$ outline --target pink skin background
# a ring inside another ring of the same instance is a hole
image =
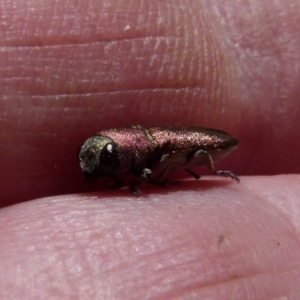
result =
[[[300,257],[300,192],[299,175],[276,175],[299,173],[300,121],[300,0],[281,1],[159,0],[16,1],[0,0],[0,170],[1,174],[0,249],[0,299],[299,299]],[[142,186],[143,196],[136,200],[126,189],[107,191],[105,180],[91,185],[84,184],[76,158],[78,148],[86,138],[103,129],[128,126],[134,124],[149,126],[194,125],[221,129],[240,139],[240,147],[222,161],[216,163],[216,169],[228,169],[241,176],[240,185],[229,179],[206,177],[199,181],[185,177],[180,186],[164,189],[147,185]]]

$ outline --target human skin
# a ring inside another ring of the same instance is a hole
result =
[[[300,120],[299,96],[300,92],[300,1],[106,1],[23,1],[17,2],[0,0],[1,13],[0,26],[1,49],[0,54],[0,141],[1,203],[4,207],[0,212],[0,299],[289,299],[299,299],[300,257],[300,198],[299,175],[270,175],[299,172]],[[216,169],[228,169],[241,176],[239,184],[229,179],[204,177],[201,181],[185,179],[180,186],[164,188],[142,185],[143,194],[138,200],[125,189],[110,192],[105,189],[106,182],[87,186],[83,183],[76,157],[77,148],[87,137],[105,128],[129,126],[133,124],[150,125],[196,125],[221,129],[240,139],[241,144],[231,155],[216,164]]]

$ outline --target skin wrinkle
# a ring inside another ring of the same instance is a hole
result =
[[[234,284],[238,283],[240,286],[240,282],[241,282],[255,278],[256,274],[254,275],[249,277],[248,275],[244,277],[240,277],[234,276],[230,277],[227,279],[225,279],[213,282],[200,285],[199,284],[198,282],[192,283],[194,284],[189,283],[183,288],[182,286],[178,286],[178,289],[174,288],[170,291],[168,291],[165,293],[160,293],[160,295],[162,295],[168,299],[168,298],[173,299],[177,299],[175,298],[181,299],[181,296],[185,295],[190,295],[192,291],[200,291],[205,294],[205,290],[217,290],[221,286],[230,284]],[[177,284],[174,285],[177,286]]]
[[[248,275],[241,276],[232,276],[227,279],[221,280],[216,280],[216,282],[214,282],[206,283],[200,286],[198,285],[200,284],[196,283],[193,285],[198,289],[202,288],[213,287],[217,285],[221,284],[221,285],[225,283],[225,284],[234,282],[239,281],[246,278],[249,278],[249,275]],[[254,271],[253,275],[250,276],[250,278],[255,278],[257,274],[258,275],[260,275],[263,273],[259,272],[255,273]],[[153,283],[156,281],[161,282],[159,278],[155,278],[155,281],[151,283]],[[177,278],[178,283],[182,283],[182,280],[179,278]],[[170,270],[173,268],[171,267],[168,268],[164,268],[164,270],[166,270],[170,268]],[[175,284],[175,286],[178,286],[178,284]],[[179,287],[179,289],[182,289],[182,287]],[[143,259],[140,261],[144,261],[144,259]],[[168,295],[169,295],[168,291],[167,294]],[[161,279],[164,278],[163,276]],[[136,263],[133,264],[136,265]],[[281,273],[279,272],[278,272],[279,274]],[[131,280],[129,279],[128,279],[129,281]],[[188,286],[191,287],[191,285]],[[173,293],[172,291],[171,294]],[[163,294],[165,295],[164,292]],[[157,254],[159,254],[158,252]],[[123,283],[124,285],[124,282]],[[173,283],[174,285],[174,282]]]
[[[21,80],[30,80],[33,78],[28,76],[24,77],[12,76],[14,77],[1,77],[0,79],[6,81]]]
[[[286,217],[287,213],[285,210],[285,212],[279,207],[275,205],[272,201],[268,201],[269,205],[268,207],[264,208],[263,209],[264,210],[268,211],[272,211],[272,214],[277,217],[275,218],[279,221],[277,222],[281,221],[288,230],[289,235],[291,236],[293,241],[296,241],[297,246],[300,246],[298,238],[294,234],[295,232],[294,227],[294,223],[292,220],[288,222]],[[247,195],[249,199],[251,198],[258,199],[258,203],[264,199],[265,199],[264,202],[266,202],[266,197],[262,197],[266,195],[265,194],[261,194],[261,190],[255,191],[250,188],[250,189],[246,186],[245,185],[245,190],[249,192],[244,194]],[[244,221],[250,224],[253,222],[251,215],[244,216]],[[280,194],[278,198],[281,198]],[[260,208],[261,212],[262,208]],[[284,195],[283,191],[282,194]],[[274,240],[276,241],[275,237]]]
[[[6,45],[6,43],[0,43],[0,47],[10,47],[19,48],[26,47],[28,48],[41,47],[39,48],[51,46],[72,45],[89,45],[95,43],[95,44],[113,41],[127,41],[135,40],[144,39],[145,37],[162,38],[168,37],[168,34],[160,35],[150,34],[146,36],[143,34],[139,36],[134,31],[131,38],[130,36],[124,37],[124,34],[119,37],[114,37],[112,40],[110,36],[106,37],[98,37],[98,39],[88,40],[84,42],[79,40],[78,38],[58,38],[54,39],[48,38],[47,42],[43,41],[34,41],[29,44],[25,44],[22,40],[14,43],[13,45]],[[180,38],[178,35],[178,37],[174,36],[174,38]],[[135,37],[132,36],[135,35]],[[85,39],[80,39],[83,40]],[[74,42],[71,41],[73,40]]]
[[[182,73],[177,73],[173,75],[173,73],[169,73],[171,77],[171,78],[168,79],[171,81],[170,84],[172,84],[172,79],[173,81],[178,75],[179,79],[181,75],[180,74]],[[135,62],[138,69],[139,67],[139,65],[138,58],[135,58]],[[112,80],[108,79],[106,79],[107,84],[110,85],[112,84]],[[49,65],[53,55],[50,53],[51,55],[48,60],[46,60]],[[105,62],[106,60],[100,61],[96,63],[105,64]],[[112,65],[113,68],[115,69],[119,68],[118,64],[118,62],[116,66]],[[85,84],[85,80],[81,80],[84,88]],[[177,80],[173,83],[174,84],[178,85],[178,82],[181,82]],[[44,73],[42,69],[38,69],[37,72],[42,72]],[[149,72],[151,73],[150,75],[151,77],[153,72],[150,68]],[[70,83],[71,87],[70,91],[72,92],[73,88],[72,87],[72,83]],[[168,54],[165,54],[163,53],[167,59],[168,55],[167,57]],[[115,43],[110,44],[114,47],[117,47],[113,44]],[[73,66],[74,62],[73,61],[71,66],[73,69]],[[67,68],[66,72],[69,73],[70,73]],[[113,85],[111,89],[115,89]],[[81,82],[77,80],[76,83]],[[121,76],[119,80],[122,80]],[[144,57],[141,58],[144,60]],[[103,77],[104,75],[105,74],[101,75]],[[49,68],[50,70],[50,65]],[[145,63],[144,61],[143,63]],[[44,75],[43,73],[42,75]],[[70,67],[69,68],[70,70]]]
[[[180,69],[182,70],[187,69],[186,74],[183,72],[180,73],[179,81],[184,81],[185,76],[189,82],[193,82],[193,78],[192,78],[195,73],[191,73],[192,67],[191,69],[192,60],[197,56],[194,45],[194,41],[188,33],[189,33],[189,31],[187,27],[188,22],[187,21],[188,16],[192,16],[191,11],[190,12],[191,6],[186,6],[188,7],[188,11],[184,14],[184,18],[183,23],[185,26],[184,31],[186,34],[183,38],[184,49],[183,50],[183,56],[188,58],[188,62],[181,61],[181,64]],[[196,28],[194,22],[194,18],[190,19],[191,24],[190,28]],[[180,21],[175,23],[180,24]],[[191,52],[190,49],[194,49]]]
[[[38,94],[28,96],[28,97],[33,98],[45,99],[55,97],[66,97],[75,96],[73,97],[82,96],[99,96],[107,94],[110,95],[117,95],[122,93],[143,92],[152,91],[150,92],[161,91],[171,92],[178,91],[186,91],[188,92],[194,90],[198,91],[199,90],[203,90],[203,88],[201,87],[180,87],[182,88],[174,87],[164,87],[160,88],[147,88],[143,89],[139,88],[128,90],[116,90],[111,92],[109,91],[96,92],[86,93],[79,93],[73,94],[75,93],[65,94],[50,94],[46,95]],[[18,96],[19,95],[9,95],[5,96],[7,100],[11,98],[14,99],[18,97]],[[155,101],[159,101],[159,99],[152,99]],[[23,96],[19,96],[19,97],[23,98]]]
[[[298,64],[290,62],[294,61],[288,57],[290,52],[294,58],[295,54],[295,49],[299,43],[299,39],[289,37],[298,31],[292,31],[282,26],[278,26],[278,19],[268,16],[266,21],[263,15],[256,16],[257,20],[253,22],[254,17],[241,7],[241,12],[236,19],[233,15],[235,10],[231,11],[230,9],[232,5],[215,7],[221,10],[219,17],[223,19],[224,29],[224,33],[230,46],[230,43],[237,52],[237,61],[242,69],[240,70],[241,78],[239,87],[241,91],[240,101],[247,102],[249,97],[252,97],[253,105],[249,107],[253,114],[259,113],[261,118],[265,120],[267,124],[266,129],[266,135],[270,132],[276,132],[277,136],[275,139],[282,138],[286,134],[293,131],[291,123],[284,120],[285,116],[290,120],[294,116],[298,114],[297,109],[292,102],[283,100],[295,97],[292,91],[297,92],[299,86],[298,82],[299,75],[297,70],[293,71]],[[281,120],[280,124],[270,117],[274,110]],[[266,98],[275,99],[270,103],[261,99]],[[268,76],[264,75],[264,69],[268,69]],[[254,26],[251,24],[262,24],[263,21],[264,26]],[[259,142],[262,143],[268,137],[265,137]],[[292,13],[291,19],[298,14]],[[283,111],[279,112],[280,108],[283,107]],[[241,32],[241,27],[246,29]],[[236,26],[239,21],[243,22]],[[294,62],[300,61],[295,58]],[[230,13],[223,13],[224,10]],[[265,38],[265,42],[260,41]],[[260,154],[264,156],[265,152]],[[283,13],[287,13],[285,9]]]
[[[226,63],[230,57],[227,52],[228,59],[226,59],[226,56],[222,58],[222,54],[223,46],[221,43],[221,50],[220,47],[220,40],[221,38],[219,32],[221,31],[216,27],[212,27],[210,22],[206,22],[202,20],[201,16],[196,20],[202,24],[201,28],[205,28],[206,35],[203,34],[199,37],[202,38],[202,42],[198,44],[202,45],[203,51],[202,49],[204,60],[205,62],[209,61],[212,65],[210,66],[206,66],[204,76],[203,76],[201,68],[202,64],[196,63],[199,67],[196,78],[204,77],[204,82],[207,80],[211,80],[212,83],[208,85],[210,87],[208,92],[214,99],[218,99],[223,110],[227,109],[226,108],[226,97],[222,97],[226,92],[227,89],[224,88],[224,82],[233,82],[238,79],[233,77],[231,81],[229,78],[233,76],[232,68],[229,68],[230,64]],[[200,26],[195,26],[196,29]],[[205,38],[207,34],[208,39]],[[202,85],[206,85],[206,83]]]
[[[17,49],[19,50],[35,48],[36,49],[54,49],[59,48],[64,46],[68,47],[69,45],[70,47],[77,46],[90,46],[114,43],[119,42],[135,41],[139,41],[147,39],[152,39],[176,40],[176,39],[180,40],[181,38],[174,35],[174,36],[170,35],[166,36],[167,35],[145,35],[143,36],[129,38],[131,37],[125,38],[121,37],[118,39],[115,38],[110,40],[108,39],[89,41],[91,42],[80,42],[78,39],[78,42],[74,43],[60,43],[54,44],[56,43],[50,43],[42,45],[38,44],[34,45],[15,45],[9,46],[0,44],[0,50],[1,52],[5,52],[7,48],[8,53],[9,52],[13,49]]]
[[[170,69],[169,78],[171,81],[174,76],[175,75],[179,76],[179,80],[176,80],[174,77],[175,83],[173,84],[178,85],[178,81],[180,82],[182,78],[183,74],[182,72],[178,74],[174,74]],[[186,25],[184,21],[183,23],[185,27],[182,29],[178,28],[183,26],[176,27],[175,34],[177,33],[178,34],[182,32],[183,31],[185,32],[192,26],[186,27]],[[75,89],[74,88],[71,82],[69,85],[70,95],[74,93],[71,92]],[[175,49],[179,49],[180,47],[180,40],[179,38],[176,42]],[[163,65],[160,69],[160,73],[157,74],[160,75],[163,71]],[[174,13],[175,17],[176,17],[181,14],[179,13]],[[165,39],[169,39],[171,38],[167,37],[162,39],[165,41],[167,40]],[[182,24],[178,21],[177,19],[177,24]],[[83,85],[85,85],[84,80],[81,81],[82,83],[83,81]],[[174,58],[176,58],[176,55],[171,56]],[[164,59],[165,61],[167,58],[167,56],[165,56]],[[183,14],[183,17],[186,17],[186,14]],[[173,19],[171,23],[175,23]],[[193,77],[192,74],[188,76],[191,77]],[[182,41],[184,42],[187,40],[185,39]],[[88,46],[93,46],[93,43],[90,45]],[[164,36],[160,36],[161,39]],[[194,81],[195,80],[194,77],[192,80]],[[94,93],[88,93],[92,95]],[[194,84],[195,83],[192,83],[192,87]],[[176,37],[172,38],[175,39],[176,39]],[[77,82],[80,82],[78,79]],[[178,55],[180,54],[178,53],[176,54]],[[85,94],[87,93],[83,93],[81,94]],[[113,41],[112,46],[114,43]],[[194,53],[196,53],[195,50]],[[195,19],[197,18],[192,18]],[[176,23],[176,18],[175,21]],[[38,95],[40,94],[35,94]]]
[[[161,276],[159,277],[155,277],[151,282],[151,277],[147,282],[147,284],[155,289],[157,289],[158,286],[160,291],[159,295],[160,294],[165,296],[171,294],[169,293],[173,294],[174,293],[167,290],[164,292],[162,291],[163,287],[169,287],[170,284],[166,285],[162,284],[162,280],[166,278],[163,272],[167,270],[172,271],[172,266],[168,266],[170,267],[163,267],[163,269],[154,270],[157,271],[161,271]],[[169,277],[169,281],[172,282],[172,285],[178,286],[182,285],[182,278],[177,278],[175,281],[170,278],[172,277]],[[139,258],[139,259],[143,264],[143,262],[148,260],[149,256]],[[162,254],[157,253],[157,255],[152,255],[155,259],[155,256],[159,256]],[[166,253],[168,252],[164,250],[162,253]],[[131,281],[131,277],[126,280]],[[180,289],[178,290],[182,289],[182,286],[177,288]],[[123,284],[126,284],[126,282],[123,282]],[[137,264],[135,263],[134,263],[135,265]],[[175,283],[177,282],[178,284]],[[177,292],[176,290],[176,292],[175,295]]]

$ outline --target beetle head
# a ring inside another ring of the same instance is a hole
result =
[[[115,174],[116,171],[119,165],[119,160],[118,156],[117,147],[115,143],[110,139],[106,137],[98,135],[87,139],[81,147],[79,151],[78,157],[81,169],[83,173],[86,178],[92,178],[101,177],[106,175]]]

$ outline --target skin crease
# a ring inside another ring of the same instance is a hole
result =
[[[205,177],[202,181],[186,180],[178,187],[170,187],[166,190],[147,185],[142,187],[143,197],[136,199],[125,190],[107,191],[104,183],[88,186],[84,184],[75,158],[78,147],[86,138],[102,129],[132,125],[196,125],[221,129],[240,139],[242,145],[229,156],[216,165],[217,169],[228,169],[239,175],[269,175],[299,172],[299,102],[300,38],[299,33],[300,1],[167,1],[62,1],[1,1],[0,106],[1,204],[6,207],[0,211],[0,299],[299,299],[300,255],[300,201],[299,175],[257,176],[242,176],[240,185],[228,179]]]

